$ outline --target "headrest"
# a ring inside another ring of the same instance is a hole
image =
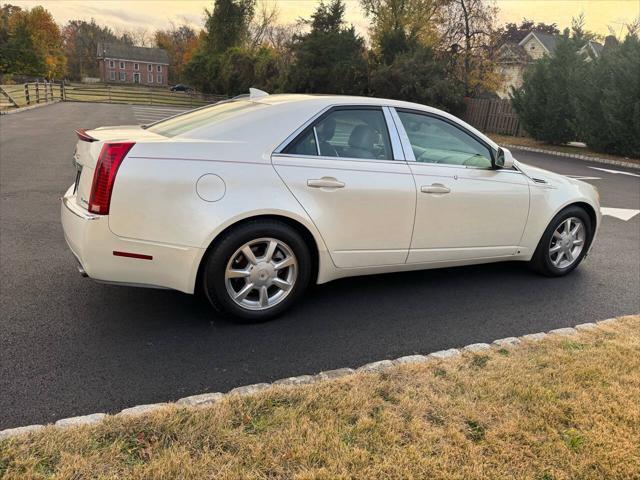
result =
[[[318,125],[317,132],[320,141],[328,141],[332,139],[334,135],[336,126],[336,120],[332,117],[328,117]]]
[[[353,130],[350,135],[349,140],[349,146],[368,150],[372,150],[374,146],[377,135],[376,131],[368,125],[357,125]]]

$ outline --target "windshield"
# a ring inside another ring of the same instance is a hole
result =
[[[147,130],[168,137],[173,137],[206,125],[211,125],[245,112],[251,108],[255,108],[259,104],[245,100],[222,102],[211,106],[199,109],[155,123],[146,128]]]

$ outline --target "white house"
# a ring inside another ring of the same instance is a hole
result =
[[[546,55],[553,57],[559,36],[546,33],[531,31],[519,43],[509,42],[502,45],[497,51],[497,57],[498,71],[504,80],[496,93],[502,98],[508,98],[511,87],[519,88],[522,84],[524,71],[530,64]],[[600,43],[590,40],[576,53],[584,57],[585,61],[589,61],[601,55],[603,47]]]

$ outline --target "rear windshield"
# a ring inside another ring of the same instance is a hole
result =
[[[173,137],[206,125],[211,125],[243,113],[259,104],[245,100],[237,100],[235,101],[223,102],[207,107],[203,108],[155,123],[147,127],[147,130],[168,137]]]

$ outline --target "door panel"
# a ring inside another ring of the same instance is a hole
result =
[[[314,222],[328,247],[335,266],[345,268],[400,264],[406,261],[412,234],[416,200],[415,185],[408,165],[403,161],[372,161],[336,158],[275,154],[272,159],[275,169]]]
[[[463,123],[432,113],[403,109],[393,111],[398,124],[399,135],[410,156],[409,165],[415,179],[417,192],[416,217],[408,263],[440,262],[502,257],[507,257],[516,253],[527,220],[529,208],[529,187],[526,177],[516,170],[492,169],[492,160],[494,153],[489,145],[468,130]]]
[[[410,162],[410,168],[414,174],[418,192],[415,226],[408,263],[471,259],[513,255],[520,241],[527,220],[529,205],[529,187],[525,177],[517,171],[492,170],[452,167]]]

